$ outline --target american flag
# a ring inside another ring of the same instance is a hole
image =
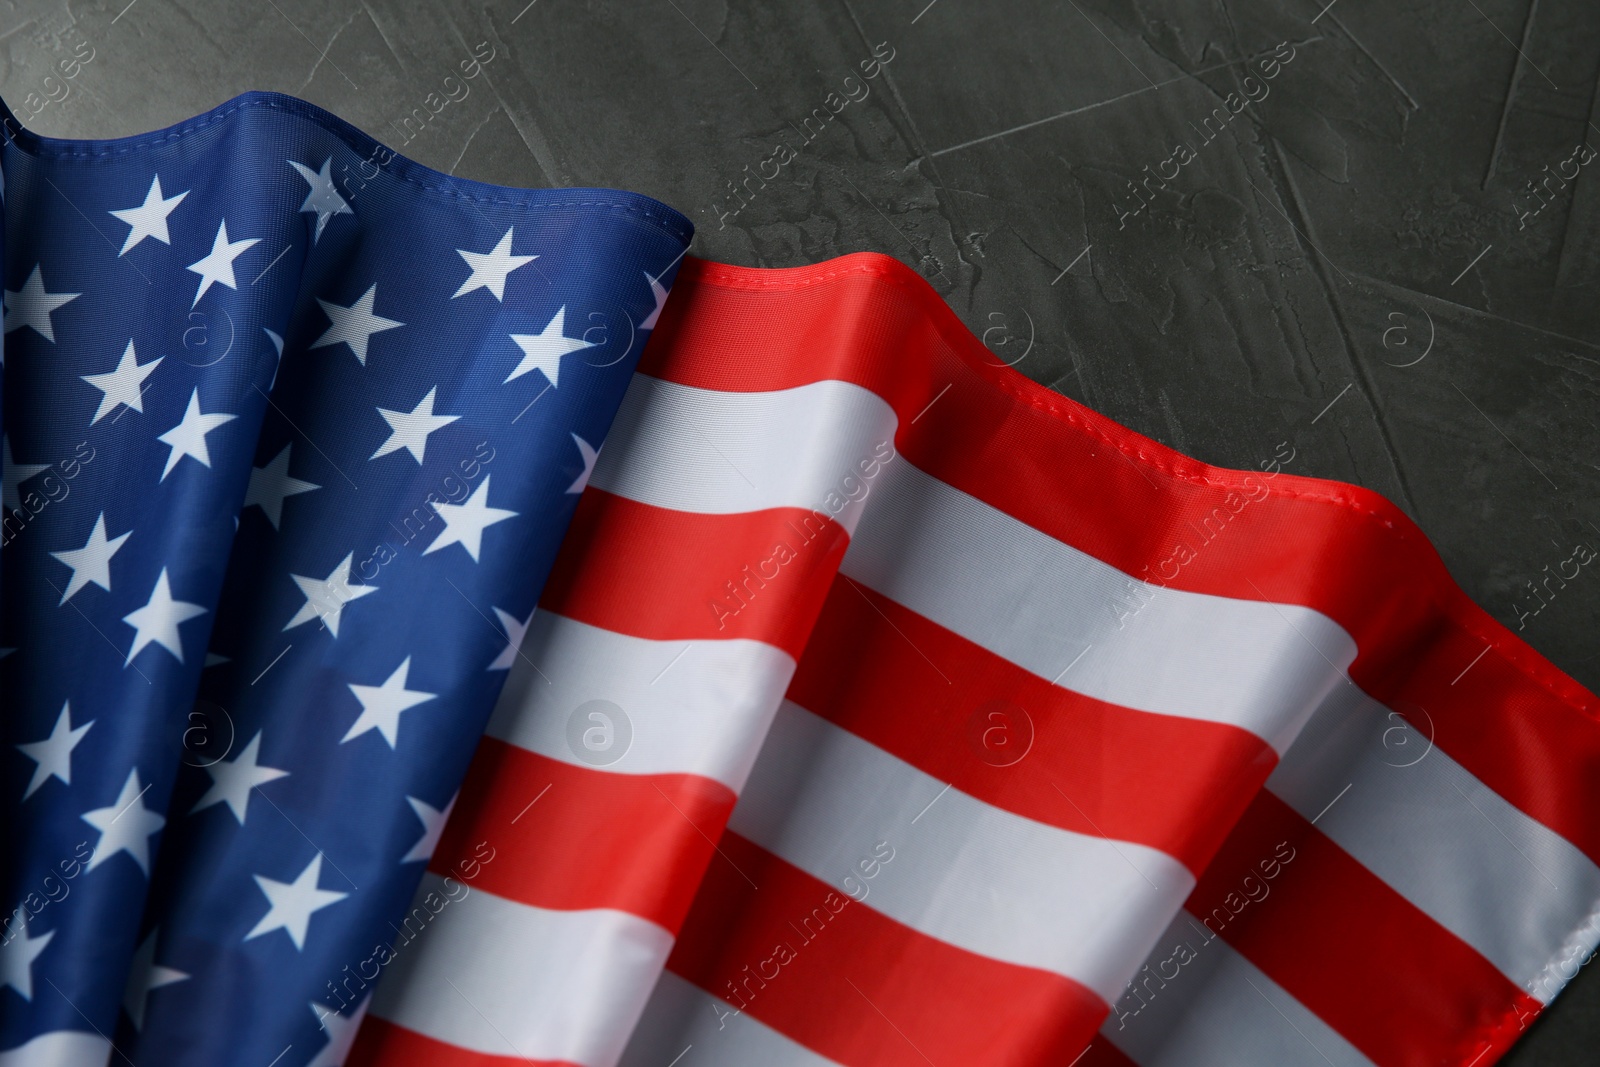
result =
[[[20,772],[6,799],[7,906],[52,876],[0,947],[0,1067],[111,1062],[416,1067],[985,1064],[1120,1067],[1483,1067],[1509,1047],[1600,941],[1600,704],[1465,598],[1415,525],[1375,493],[1293,475],[1293,442],[1266,443],[1257,471],[1224,471],[1177,454],[1029,381],[995,357],[911,269],[873,253],[785,271],[681,261],[688,224],[651,200],[612,193],[520,193],[451,180],[396,158],[362,189],[325,185],[377,147],[337,120],[284,97],[250,96],[174,133],[97,146],[22,138],[7,146],[6,473],[23,524],[4,549],[6,742]],[[253,355],[208,355],[224,307]]]
[[[397,158],[372,166],[377,144],[337,119],[290,97],[252,93],[169,131],[113,142],[57,142],[5,128],[5,300],[4,791],[0,798],[6,928],[0,963],[0,1063],[12,1064],[339,1064],[361,1011],[331,997],[344,968],[361,965],[410,900],[500,687],[508,623],[529,613],[691,233],[686,219],[645,197],[596,190],[516,191],[453,179]]]

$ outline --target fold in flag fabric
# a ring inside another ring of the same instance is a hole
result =
[[[347,972],[329,992],[341,1012],[370,1001],[351,1065],[924,1065],[1483,1065],[1494,1061],[1582,963],[1600,936],[1600,733],[1595,700],[1465,598],[1415,525],[1373,492],[1286,474],[1287,444],[1249,473],[1207,467],[1139,436],[1003,367],[924,282],[896,261],[865,253],[798,270],[749,270],[687,260],[514,659],[506,686],[385,972]]]
[[[1249,472],[1211,468],[1134,434],[1002,365],[908,267],[870,253],[787,271],[684,260],[688,222],[646,198],[600,191],[520,192],[455,180],[404,160],[309,104],[254,93],[177,129],[117,142],[51,142],[6,127],[5,541],[0,589],[4,750],[0,1067],[261,1063],[281,1067],[847,1065],[1483,1067],[1499,1057],[1600,941],[1600,703],[1467,600],[1415,525],[1375,493],[1293,475],[1287,442]]]
[[[251,93],[176,128],[113,142],[56,141],[28,134],[4,115],[5,258],[3,680],[0,908],[0,1065],[338,1065],[355,1037],[356,1011],[329,1013],[327,987],[401,921],[501,687],[506,625],[530,613],[692,231],[678,213],[642,196],[601,190],[519,191],[458,180],[399,158],[341,120],[291,97]]]

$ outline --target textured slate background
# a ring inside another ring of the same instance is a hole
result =
[[[1519,591],[1583,542],[1600,548],[1600,158],[1580,170],[1536,216],[1527,182],[1558,170],[1584,139],[1600,150],[1600,6],[1589,0],[1286,0],[823,0],[810,4],[731,0],[417,0],[0,0],[0,92],[6,99],[47,135],[109,138],[173,124],[252,87],[296,93],[338,113],[415,159],[462,176],[515,185],[593,185],[636,189],[675,204],[697,223],[696,255],[748,265],[792,266],[866,248],[892,253],[921,270],[1002,360],[1146,434],[1212,463],[1252,468],[1286,440],[1297,450],[1290,471],[1359,483],[1390,496],[1424,528],[1465,590],[1515,629]],[[1525,625],[1526,640],[1591,689],[1600,689],[1600,575],[1586,572]],[[1600,1044],[1600,977],[1589,967],[1505,1062],[1516,1066],[1593,1064]],[[860,99],[809,140],[802,123],[876,47],[893,58]],[[432,115],[424,101],[481,41],[496,53],[467,96]],[[1156,171],[1181,139],[1197,152],[1136,216],[1128,183]],[[1253,72],[1258,98],[1207,144],[1193,129]],[[802,149],[740,208],[728,185],[755,172],[781,141]],[[1250,59],[1291,41],[1295,56],[1264,83]],[[68,80],[58,60],[94,55]]]

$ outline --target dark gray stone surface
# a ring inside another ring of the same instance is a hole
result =
[[[1519,616],[1519,590],[1582,541],[1600,546],[1600,163],[1565,163],[1584,140],[1600,150],[1600,7],[1589,0],[1422,0],[1412,3],[1234,0],[820,0],[813,4],[728,0],[417,0],[0,0],[0,92],[17,110],[47,135],[104,138],[175,123],[249,88],[290,91],[335,111],[413,158],[463,176],[515,185],[598,185],[640,190],[678,206],[700,226],[696,255],[748,265],[791,266],[868,248],[915,265],[999,354],[1034,378],[1174,447],[1213,463],[1252,468],[1285,440],[1297,450],[1292,472],[1355,482],[1386,494],[1422,525],[1468,593],[1582,684],[1600,690],[1600,575],[1586,573],[1536,615]],[[1517,1066],[1593,1064],[1600,1045],[1600,981],[1589,967],[1505,1063]],[[482,40],[496,53],[468,96],[431,115],[424,101]],[[771,182],[750,181],[742,206],[729,187],[755,173],[783,142],[798,153]],[[1255,96],[1231,121],[1201,128],[1231,91]],[[805,121],[830,95],[862,92],[828,122]],[[68,80],[55,64],[88,46],[94,57]],[[875,48],[890,60],[871,81],[858,76]],[[1528,182],[1573,170],[1537,200]],[[1128,184],[1153,174],[1145,207]]]

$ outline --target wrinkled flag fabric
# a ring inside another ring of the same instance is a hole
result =
[[[716,1064],[1478,1067],[1495,1061],[1595,948],[1600,895],[1600,703],[1464,598],[1417,527],[1375,493],[1295,476],[1293,442],[1265,443],[1256,471],[1224,471],[1181,456],[1029,381],[990,352],[912,270],[870,253],[787,271],[683,261],[689,224],[656,202],[619,192],[521,192],[457,180],[406,161],[310,104],[254,93],[170,131],[112,142],[50,142],[5,124],[5,542],[0,554],[4,791],[0,1067],[269,1063],[283,1067]],[[1570,581],[1596,554],[1582,544],[1544,582]]]
[[[1113,1065],[1222,1067],[1491,1064],[1571,976],[1600,938],[1600,704],[1464,597],[1416,526],[1376,493],[1292,475],[1293,442],[1266,445],[1257,471],[1220,470],[1177,454],[1021,377],[968,332],[928,285],[895,260],[865,253],[798,270],[751,270],[687,260],[534,614],[514,629],[522,648],[411,913],[415,920],[374,992],[353,972],[337,988],[338,1003],[372,1003],[349,1063],[367,1067],[558,1065]]]
[[[328,1009],[330,983],[400,923],[502,684],[503,620],[530,612],[692,231],[680,214],[643,196],[602,190],[519,191],[456,179],[402,159],[341,120],[294,98],[253,92],[169,130],[115,141],[63,141],[33,136],[4,115],[5,240],[3,685],[0,906],[0,1065],[140,1065],[339,1064],[359,1021]]]

